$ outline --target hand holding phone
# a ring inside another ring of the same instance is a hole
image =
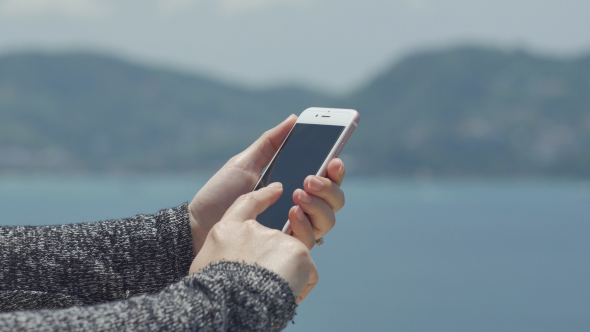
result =
[[[290,116],[280,124],[266,132],[246,149],[229,160],[199,191],[189,205],[189,216],[195,256],[199,253],[209,231],[221,218],[238,197],[251,191],[258,182],[265,166],[271,162],[284,141],[291,131],[296,122],[295,116]],[[343,194],[339,187],[344,177],[344,170],[339,168],[344,166],[340,160],[332,160],[329,164],[328,172],[322,180],[326,186],[319,193],[315,193],[314,202],[307,205],[314,206],[318,214],[309,216],[314,225],[330,224],[324,220],[334,219],[333,211],[324,211],[324,216],[320,217],[321,210],[325,210],[331,207],[334,212],[344,204]],[[309,236],[304,232],[294,233],[292,234],[309,247],[313,246],[313,240],[304,240]],[[327,232],[330,228],[322,230],[314,229],[312,236],[318,238]],[[291,206],[294,199],[292,190],[290,193],[285,192],[282,196],[291,197]],[[302,188],[303,177],[296,188]],[[304,190],[308,190],[308,184],[306,180]],[[305,204],[296,203],[304,208]],[[306,213],[311,211],[306,209]]]
[[[302,188],[305,179],[310,175],[324,176],[329,162],[339,154],[359,122],[359,114],[354,110],[315,108],[309,108],[302,113],[270,163],[263,173],[254,190],[258,190],[273,182],[282,182],[284,189],[284,193],[275,204],[271,206],[263,213],[257,217],[258,222],[268,227],[281,230],[286,233],[290,233],[288,217],[289,211],[293,205],[293,200],[290,194],[298,188]]]
[[[276,273],[288,282],[298,302],[301,302],[318,282],[318,275],[316,267],[309,254],[309,250],[300,242],[292,237],[278,232],[272,232],[255,221],[256,215],[270,205],[282,194],[280,183],[255,192],[250,192],[239,197],[229,208],[222,218],[210,231],[212,235],[208,236],[200,253],[195,258],[190,267],[189,274],[195,273],[203,269],[212,263],[223,261],[232,261],[258,265]]]

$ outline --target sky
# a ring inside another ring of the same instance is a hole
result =
[[[70,51],[92,51],[120,57],[143,63],[203,74],[231,82],[260,87],[269,87],[286,84],[299,84],[332,93],[345,93],[361,86],[377,74],[412,52],[449,47],[461,44],[476,44],[502,48],[522,48],[541,54],[556,56],[574,56],[590,52],[590,19],[590,1],[584,0],[356,0],[343,1],[335,0],[0,0],[0,54],[27,51],[61,52]]]

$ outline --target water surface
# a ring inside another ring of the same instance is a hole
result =
[[[484,181],[445,181],[426,183],[385,179],[357,179],[346,179],[344,186],[348,205],[337,215],[338,225],[326,238],[326,244],[312,252],[320,273],[320,283],[299,307],[295,322],[286,331],[590,331],[590,185],[584,182]],[[35,225],[93,221],[131,216],[138,213],[150,213],[188,201],[206,181],[206,177],[54,177],[0,178],[0,223],[4,225]]]

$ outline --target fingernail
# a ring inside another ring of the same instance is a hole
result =
[[[344,170],[344,165],[341,161],[340,167],[339,165],[338,173],[342,173]]]
[[[312,201],[312,200],[311,196],[306,193],[302,190],[299,190],[298,199],[301,201],[305,203],[311,203]]]
[[[279,189],[283,187],[282,183],[278,182],[273,182],[275,183],[272,183],[267,186],[268,188]]]
[[[312,176],[308,182],[308,187],[310,190],[318,192],[319,191],[323,188],[324,185],[323,182],[316,178]]]
[[[305,220],[305,216],[301,208],[302,207],[296,206],[295,215],[298,221],[304,222]]]

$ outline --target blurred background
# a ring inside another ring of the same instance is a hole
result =
[[[588,331],[590,327],[590,241],[590,36],[590,2],[578,0],[509,1],[425,0],[373,1],[291,0],[0,0],[0,225],[39,225],[94,221],[148,213],[188,201],[224,161],[245,148],[266,129],[310,106],[353,108],[361,113],[361,122],[342,154],[349,175],[343,185],[348,205],[337,215],[338,225],[312,253],[320,272],[320,283],[300,308],[290,331],[556,331]]]

